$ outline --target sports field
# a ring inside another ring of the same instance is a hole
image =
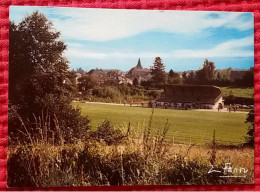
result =
[[[192,143],[201,144],[208,143],[212,140],[213,130],[216,129],[216,140],[224,144],[236,144],[243,143],[248,125],[244,123],[246,118],[246,113],[230,113],[206,111],[183,110],[163,109],[158,109],[156,108],[154,112],[154,116],[152,124],[152,130],[155,132],[159,128],[163,129],[168,118],[169,122],[171,125],[166,138],[170,141],[174,138],[174,142],[179,143]],[[137,131],[141,131],[148,123],[152,110],[151,108],[134,107],[126,106],[91,103],[83,103],[75,102],[71,105],[80,107],[83,115],[87,115],[91,121],[91,125],[93,130],[106,119],[112,121],[114,125],[119,127],[130,122],[132,127]]]

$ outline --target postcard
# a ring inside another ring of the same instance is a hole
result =
[[[134,10],[21,6],[10,6],[9,43],[9,101],[8,124],[8,187],[42,187],[162,185],[254,184],[254,18],[252,13],[238,12]]]

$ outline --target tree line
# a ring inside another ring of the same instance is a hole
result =
[[[166,74],[165,67],[161,58],[160,57],[156,57],[152,66],[151,69],[152,78],[148,81],[140,83],[145,87],[153,87],[162,88],[166,84],[184,84],[207,85],[225,86],[246,87],[254,87],[254,69],[253,67],[248,70],[241,79],[236,79],[233,81],[230,80],[230,75],[232,68],[229,68],[221,70],[217,70],[213,61],[208,61],[208,59],[205,59],[201,69],[181,72],[181,74],[173,71],[172,69]]]

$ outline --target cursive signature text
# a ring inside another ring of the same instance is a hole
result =
[[[248,169],[241,167],[235,167],[230,164],[232,163],[225,163],[225,166],[220,169],[215,169],[213,165],[211,165],[211,167],[209,171],[208,170],[208,174],[215,173],[221,173],[224,174],[218,177],[246,177],[245,175],[248,171]],[[232,174],[233,175],[228,175],[228,174]]]

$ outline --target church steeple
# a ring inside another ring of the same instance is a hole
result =
[[[141,64],[140,57],[138,60],[138,63],[136,67],[137,68],[143,69],[142,65]]]

